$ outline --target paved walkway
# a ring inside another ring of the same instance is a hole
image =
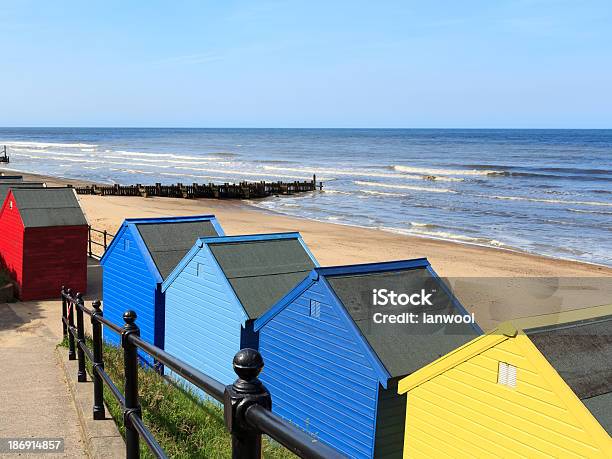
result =
[[[61,338],[59,314],[51,312],[60,304],[56,302],[0,304],[0,438],[15,437],[47,438],[52,437],[64,438],[65,445],[62,457],[87,457],[82,439],[77,413],[62,371],[55,353],[55,348]]]
[[[58,300],[53,301],[0,304],[0,438],[14,437],[49,438],[64,438],[65,446],[64,453],[54,457],[87,457],[76,409],[55,350],[62,337],[61,324],[61,304]],[[98,295],[100,290],[99,267],[92,264],[89,274],[89,298]],[[5,456],[0,453],[1,457],[16,457],[16,455]],[[41,457],[40,453],[31,457]]]

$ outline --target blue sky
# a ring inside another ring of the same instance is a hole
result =
[[[0,126],[165,126],[210,127],[504,127],[612,128],[612,4],[608,1],[497,0],[481,1],[175,1],[47,1],[3,0],[0,4]]]

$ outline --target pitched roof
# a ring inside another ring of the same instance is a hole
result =
[[[212,222],[213,217],[206,216],[198,220],[174,221],[170,219],[166,220],[136,221],[135,225],[143,240],[161,276],[165,279],[194,244],[199,237],[217,236],[218,232]]]
[[[583,403],[591,413],[598,421],[607,433],[612,436],[612,391],[607,393],[581,400]]]
[[[39,182],[24,182],[20,181],[18,182],[4,181],[0,181],[0,206],[3,202],[8,194],[8,191],[12,188],[43,188],[45,183]]]
[[[612,315],[612,303],[610,304],[605,304],[558,311],[557,312],[517,318],[511,320],[512,325],[518,329],[527,330],[548,327],[564,323],[580,322],[588,320]]]
[[[75,191],[71,188],[17,188],[11,190],[17,205],[23,223],[26,228],[37,227],[70,226],[80,226],[88,224],[82,210],[76,197]]]
[[[466,343],[479,334],[478,328],[468,324],[423,324],[423,313],[430,315],[466,315],[465,311],[448,291],[439,278],[428,269],[428,264],[425,260],[425,265],[408,269],[388,270],[383,271],[374,269],[370,272],[333,275],[325,275],[326,279],[354,322],[391,376],[396,377],[407,375],[430,363],[454,349]],[[430,302],[432,306],[373,305],[373,289],[393,291],[407,294],[420,293],[423,288],[426,294],[431,292]],[[373,317],[375,313],[398,315],[404,313],[416,313],[419,322],[409,324],[375,323]]]
[[[608,316],[532,329],[524,331],[533,343],[608,432],[612,434],[612,411],[609,404],[612,398],[612,315]]]
[[[295,234],[290,238],[278,238],[278,235],[269,235],[271,239],[261,239],[267,235],[258,236],[253,239],[242,237],[236,237],[236,241],[232,243],[231,238],[224,238],[224,242],[206,242],[220,266],[249,317],[254,319],[260,316],[305,278],[316,265],[299,240],[299,235]]]

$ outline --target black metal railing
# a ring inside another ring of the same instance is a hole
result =
[[[105,384],[123,409],[123,421],[125,429],[126,457],[130,459],[139,458],[141,438],[156,458],[167,458],[165,452],[142,420],[138,389],[138,349],[142,350],[223,404],[225,423],[232,440],[232,458],[256,459],[261,457],[261,438],[264,433],[300,457],[307,458],[343,458],[342,454],[317,440],[271,411],[272,397],[258,377],[264,365],[261,355],[254,349],[243,349],[236,354],[233,361],[233,367],[238,377],[233,384],[227,386],[159,348],[141,340],[135,311],[127,310],[123,316],[125,326],[121,327],[104,318],[100,301],[94,301],[91,309],[87,308],[80,293],[72,294],[71,289],[61,288],[63,336],[68,338],[69,360],[78,359],[78,382],[87,381],[86,359],[91,360],[94,393],[93,420],[105,419],[103,388]],[[104,325],[120,335],[124,366],[124,388],[123,394],[104,369],[102,329]],[[84,323],[84,314],[91,316],[93,351],[86,346]]]
[[[88,256],[95,259],[100,260],[104,254],[115,235],[110,233],[105,230],[101,230],[95,229],[88,225]],[[101,247],[103,251],[101,254],[93,250],[94,246],[97,247]],[[98,237],[94,237],[95,234]]]

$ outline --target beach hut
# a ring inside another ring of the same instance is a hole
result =
[[[126,219],[100,261],[103,271],[103,294],[105,318],[119,325],[123,325],[123,313],[130,308],[137,313],[141,336],[144,340],[161,348],[164,348],[164,315],[165,299],[161,289],[161,284],[198,239],[203,236],[215,236],[225,234],[214,215],[136,219]],[[105,330],[104,340],[114,345],[120,345],[120,336],[111,330]],[[151,358],[143,354],[144,361],[154,363]]]
[[[257,349],[257,339],[253,332],[253,322],[305,278],[317,263],[298,233],[283,233],[199,239],[189,252],[163,284],[162,289],[166,296],[166,325],[165,342],[166,350],[207,374],[227,385],[237,379],[231,365],[234,355],[242,348],[249,347]]]
[[[414,372],[481,333],[477,324],[469,323],[472,319],[433,270],[426,259],[414,260],[314,269],[309,276],[259,319],[255,321],[254,328],[259,335],[259,350],[266,364],[260,377],[272,395],[273,411],[351,458],[402,457],[405,399],[397,394],[397,380]],[[439,323],[445,316],[450,323]]]
[[[87,221],[81,209],[74,190],[69,188],[20,188],[16,187],[11,189],[5,199],[0,212],[0,259],[2,264],[10,273],[15,281],[18,297],[25,301],[57,297],[62,285],[69,285],[76,291],[85,292],[87,287]]]
[[[497,329],[470,342],[399,382],[399,393],[407,394],[404,457],[433,457],[444,455],[455,457],[610,457],[612,449],[612,315],[585,318],[565,324],[561,313],[551,316],[552,324],[522,331],[510,323],[503,324]],[[612,307],[608,307],[608,313],[612,314]]]

